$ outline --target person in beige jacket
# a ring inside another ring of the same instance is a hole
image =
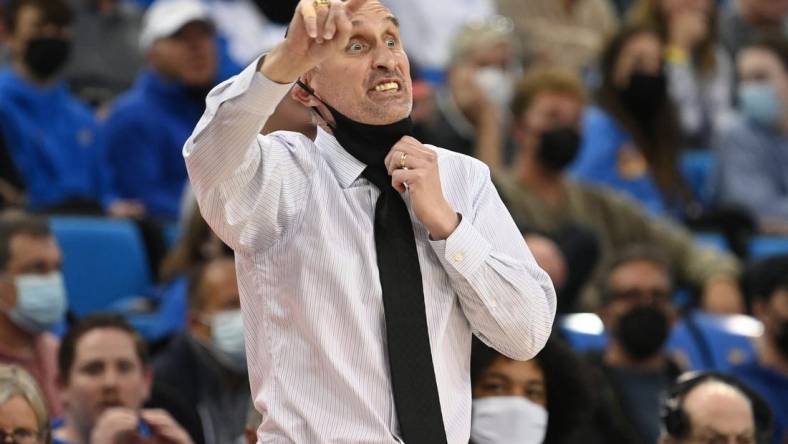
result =
[[[563,170],[573,159],[582,138],[579,131],[586,94],[577,76],[558,68],[541,68],[529,72],[519,83],[513,104],[515,116],[514,136],[519,152],[511,170],[506,171],[494,164],[496,184],[514,219],[529,229],[549,234],[568,226],[584,226],[596,234],[600,252],[599,264],[605,264],[619,250],[631,244],[647,244],[655,246],[666,256],[677,273],[679,281],[700,289],[700,305],[706,310],[723,313],[741,312],[744,308],[737,282],[739,264],[733,256],[700,246],[692,237],[689,231],[673,222],[648,216],[635,202],[609,189],[574,182],[563,174]],[[581,308],[592,309],[598,305],[590,284],[581,294]]]

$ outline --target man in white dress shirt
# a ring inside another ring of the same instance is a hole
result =
[[[304,0],[299,3],[285,40],[239,75],[219,85],[208,96],[205,114],[184,147],[184,156],[200,210],[215,232],[234,249],[245,329],[250,381],[255,405],[264,418],[257,435],[260,443],[467,443],[470,435],[471,397],[469,366],[472,334],[512,359],[528,360],[541,349],[551,332],[556,303],[553,285],[534,260],[490,180],[489,169],[477,160],[439,148],[423,145],[408,135],[412,102],[408,59],[400,44],[397,19],[378,0]],[[287,93],[313,110],[320,126],[315,141],[297,133],[277,132],[264,136],[259,131]]]

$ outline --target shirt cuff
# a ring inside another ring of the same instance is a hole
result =
[[[455,230],[446,240],[430,241],[431,245],[444,267],[450,274],[454,272],[464,277],[471,276],[483,263],[491,252],[491,245],[464,216]]]

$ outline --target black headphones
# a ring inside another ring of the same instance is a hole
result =
[[[686,438],[692,430],[689,417],[683,408],[683,402],[689,392],[702,383],[710,381],[718,381],[739,390],[751,403],[758,442],[762,442],[770,436],[772,425],[772,413],[764,400],[749,388],[733,377],[714,371],[703,371],[695,374],[686,379],[680,380],[668,390],[660,408],[660,415],[665,431],[672,437],[678,439]]]

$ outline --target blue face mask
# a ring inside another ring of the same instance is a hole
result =
[[[785,108],[775,87],[768,83],[762,82],[751,82],[749,83],[742,83],[738,91],[738,95],[741,111],[745,116],[754,122],[764,126],[771,127],[777,126],[784,117]]]
[[[32,334],[38,334],[53,327],[64,319],[67,308],[66,292],[62,274],[58,272],[53,272],[45,275],[30,274],[17,276],[15,280],[16,292],[16,304],[8,313],[11,320],[19,327]]]
[[[244,330],[243,325],[242,314],[240,310],[227,310],[215,314],[210,323],[212,331],[212,344],[217,359],[228,368],[238,373],[245,373],[247,368],[245,352]]]

